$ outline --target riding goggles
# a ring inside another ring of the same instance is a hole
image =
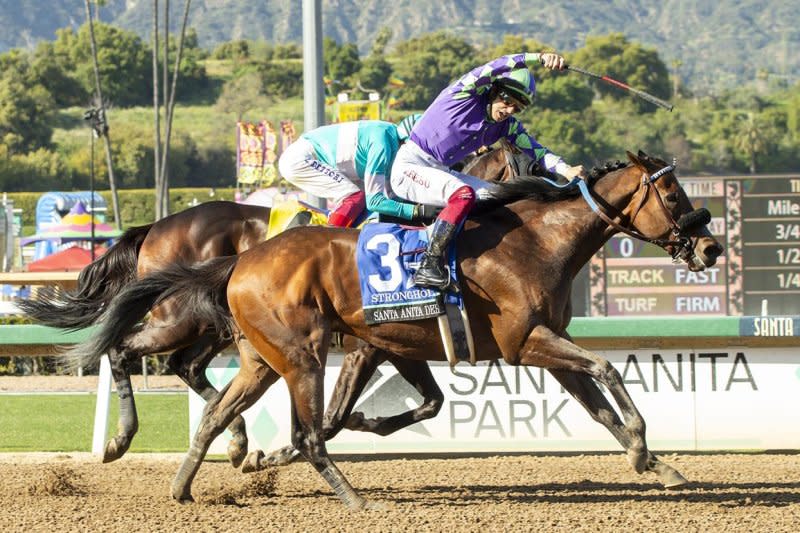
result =
[[[498,96],[505,105],[512,106],[514,109],[514,113],[523,112],[527,106],[527,104],[514,97],[504,90],[501,90],[498,94]]]

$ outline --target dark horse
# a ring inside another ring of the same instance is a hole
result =
[[[97,322],[113,298],[128,284],[140,277],[178,261],[189,263],[240,253],[266,239],[270,208],[223,201],[216,201],[202,204],[169,216],[155,223],[129,229],[107,252],[81,271],[76,291],[60,293],[49,299],[31,299],[20,302],[19,306],[27,315],[48,326],[71,329],[87,327]],[[166,363],[189,387],[207,401],[218,393],[205,376],[205,369],[211,359],[231,342],[203,324],[174,318],[181,313],[173,302],[165,301],[153,310],[147,327],[137,331],[129,345],[109,350],[112,375],[117,388],[120,406],[116,435],[106,443],[102,462],[109,462],[119,458],[127,451],[138,428],[138,418],[130,380],[129,365],[145,355],[172,351]],[[242,452],[235,447],[246,447],[245,421],[238,416],[232,423],[232,461],[238,465]]]
[[[19,306],[27,315],[43,324],[57,328],[76,329],[87,327],[97,322],[108,304],[127,284],[142,276],[176,262],[191,264],[213,258],[241,253],[266,239],[270,208],[221,201],[202,204],[169,216],[153,224],[129,229],[109,251],[81,271],[75,292],[61,292],[49,298],[31,299],[20,302]],[[209,402],[217,393],[205,377],[205,369],[212,358],[231,342],[205,323],[191,319],[168,299],[153,309],[146,327],[136,328],[125,342],[109,350],[109,359],[120,402],[117,434],[106,443],[102,462],[115,461],[127,451],[138,428],[138,418],[130,378],[129,364],[145,355],[170,352],[168,367],[199,395]],[[363,345],[347,355],[330,406],[327,427],[332,426],[352,410],[359,393],[379,364],[388,359],[408,381],[419,390],[424,399],[420,407],[393,417],[366,420],[357,412],[344,421],[349,429],[375,432],[385,435],[437,413],[444,397],[424,363],[404,360]],[[465,168],[467,173],[495,181],[507,179],[530,165],[522,155],[498,149],[471,159]],[[228,451],[232,464],[239,466],[248,448],[244,420],[238,416],[229,427],[233,437]],[[270,463],[287,461],[293,457],[292,449],[284,449],[263,460],[256,455],[252,460]]]
[[[539,178],[525,177],[495,185],[492,199],[481,201],[458,239],[458,266],[478,358],[484,360],[503,358],[507,364],[543,366],[620,442],[636,472],[654,471],[667,487],[686,483],[683,477],[648,451],[645,438],[645,423],[623,384],[620,374],[603,358],[572,343],[566,330],[571,318],[570,287],[577,272],[611,236],[621,230],[659,245],[696,272],[714,264],[723,249],[706,228],[708,213],[698,217],[673,172],[673,168],[640,152],[638,156],[628,154],[631,164],[577,187],[557,188]],[[306,227],[290,230],[240,255],[216,259],[193,267],[175,265],[132,284],[107,308],[104,322],[87,342],[74,348],[72,356],[91,360],[120,342],[126,332],[161,298],[176,297],[202,321],[231,329],[243,349],[241,371],[207,407],[190,449],[171,487],[175,500],[191,501],[191,483],[211,442],[237,416],[259,398],[281,376],[288,384],[292,405],[292,443],[319,472],[345,504],[356,509],[368,505],[366,500],[357,494],[326,453],[323,425],[323,375],[332,332],[353,335],[382,350],[412,360],[446,360],[435,319],[367,326],[364,321],[354,255],[358,232],[339,228]],[[622,413],[621,418],[593,380],[607,388]]]

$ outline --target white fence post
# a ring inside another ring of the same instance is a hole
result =
[[[111,371],[109,359],[107,355],[103,355],[100,362],[98,381],[97,395],[92,446],[92,454],[101,456],[104,452],[104,448],[109,411],[111,387]]]

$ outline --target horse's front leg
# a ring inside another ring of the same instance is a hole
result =
[[[626,449],[629,461],[638,474],[645,471],[650,457],[645,440],[645,422],[623,384],[622,378],[618,371],[604,358],[578,346],[544,326],[540,325],[534,328],[517,356],[505,358],[508,363],[541,367],[551,370],[561,370],[586,374],[599,382],[609,390],[621,411],[625,422],[621,430],[621,436],[627,443]]]
[[[550,369],[549,371],[570,394],[581,404],[595,421],[605,426],[627,452],[630,444],[624,425],[611,405],[591,377],[586,374],[563,370]],[[649,452],[646,470],[656,474],[665,488],[674,488],[686,484],[687,480],[675,469],[659,460],[655,455]]]
[[[389,354],[388,360],[398,371],[401,376],[423,396],[423,401],[417,408],[395,415],[387,417],[377,417],[373,419],[366,419],[359,413],[353,413],[348,420],[345,427],[351,430],[366,431],[385,436],[418,422],[435,417],[439,412],[444,403],[444,395],[436,382],[426,361],[413,360]]]

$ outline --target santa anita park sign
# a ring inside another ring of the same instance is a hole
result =
[[[646,421],[649,447],[656,450],[765,449],[792,449],[800,447],[800,413],[793,407],[800,404],[800,357],[797,346],[758,347],[681,348],[594,350],[609,360],[622,376],[626,387]],[[374,452],[464,452],[581,451],[621,450],[620,446],[547,371],[537,368],[507,366],[500,361],[469,366],[461,363],[452,370],[446,363],[431,363],[433,373],[446,398],[439,415],[385,437],[343,429],[328,445],[331,452],[365,453]],[[271,450],[290,443],[290,405],[286,385],[280,380],[245,414],[251,449]],[[390,416],[418,406],[423,398],[388,364],[381,365],[358,401],[355,408],[367,417]],[[233,357],[217,357],[206,373],[217,389],[225,385],[238,371],[238,360]],[[324,387],[329,396],[341,369],[342,356],[330,355]],[[197,428],[204,404],[200,397],[190,393],[191,432]],[[749,319],[749,335],[766,335],[771,326],[767,319]],[[212,444],[211,453],[224,454],[229,434],[225,433]],[[783,336],[794,336],[794,320],[789,318],[790,326],[782,325]]]

